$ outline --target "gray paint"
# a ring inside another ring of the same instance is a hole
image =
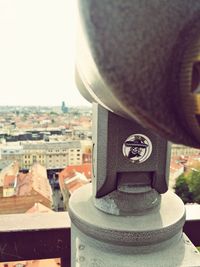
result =
[[[174,142],[183,143],[188,145],[199,146],[199,141],[196,136],[193,136],[185,120],[182,110],[181,95],[179,82],[180,68],[184,53],[188,46],[193,40],[195,36],[199,36],[200,26],[200,2],[188,0],[128,0],[124,1],[118,0],[86,0],[84,1],[79,1],[79,7],[81,24],[78,43],[79,47],[77,57],[77,70],[86,90],[90,93],[92,99],[102,103],[111,110],[126,117],[136,118],[141,123],[156,131],[163,136]]]
[[[99,198],[103,197],[110,193],[123,187],[123,185],[135,188],[144,188],[147,186],[151,187],[160,193],[166,192],[168,187],[169,168],[170,156],[170,144],[164,139],[153,133],[149,130],[141,126],[134,121],[131,121],[106,110],[98,104],[93,103],[93,137],[92,137],[94,146],[93,153],[93,193],[94,197]],[[149,158],[145,162],[139,163],[133,163],[123,155],[122,149],[125,140],[133,134],[142,134],[146,136],[151,140],[152,146],[152,152]],[[149,199],[149,194],[145,197]]]
[[[70,207],[69,211],[72,222],[84,233],[98,240],[101,240],[109,243],[121,245],[123,244],[140,246],[145,245],[149,245],[158,243],[168,239],[175,235],[182,229],[185,218],[185,210],[182,201],[174,194],[169,192],[163,195],[162,196],[160,208],[156,210],[152,210],[151,212],[137,216],[118,216],[107,214],[95,208],[91,196],[91,185],[85,186],[72,195],[70,199]],[[173,210],[169,208],[173,206]]]
[[[93,125],[95,130],[93,138],[94,145],[93,156],[93,170],[94,174],[93,195],[91,186],[85,186],[72,195],[70,202],[70,216],[72,220],[72,266],[120,267],[141,266],[200,266],[200,258],[198,252],[182,233],[182,229],[185,219],[185,211],[184,206],[180,199],[172,193],[168,192],[161,196],[161,200],[156,207],[152,207],[147,212],[143,195],[147,196],[153,187],[160,193],[164,193],[167,189],[168,156],[166,141],[161,142],[155,135],[144,129],[154,140],[152,154],[145,164],[134,168],[135,175],[125,177],[121,174],[133,170],[118,151],[126,138],[136,130],[143,128],[126,118],[134,119],[168,139],[173,141],[195,146],[199,146],[199,141],[193,135],[188,128],[184,117],[178,109],[182,108],[180,98],[179,74],[182,57],[188,45],[199,32],[200,28],[200,2],[188,0],[128,0],[124,1],[116,0],[87,0],[79,2],[80,20],[79,31],[79,46],[77,56],[77,82],[81,88],[82,93],[91,101],[97,102],[109,110],[127,119],[121,118],[104,110],[99,111],[100,116],[95,118]],[[118,210],[120,205],[125,205],[123,191],[127,194],[138,194],[141,203],[132,202],[136,207],[143,203],[143,212],[139,213],[122,215]],[[150,185],[148,176],[144,175],[145,171],[153,171],[157,168],[161,171]],[[134,180],[132,188],[127,183],[130,177]],[[139,191],[137,187],[140,177],[142,186]],[[115,210],[118,216],[110,214],[109,210]],[[118,189],[119,195],[113,196]],[[111,152],[117,156],[112,157]],[[102,202],[98,206],[97,201]]]
[[[176,195],[169,192],[163,195],[159,211],[152,211],[152,214],[148,214],[140,216],[119,216],[109,215],[96,209],[92,203],[92,187],[87,185],[78,190],[72,196],[70,200],[70,215],[72,222],[71,230],[72,232],[72,267],[93,267],[110,267],[154,266],[170,267],[175,266],[200,266],[200,256],[198,252],[185,235],[182,234],[182,228],[185,217],[185,212],[184,205]]]

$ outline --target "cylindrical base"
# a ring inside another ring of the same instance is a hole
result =
[[[157,266],[192,266],[200,266],[200,258],[194,247],[182,234],[182,228],[185,217],[185,210],[182,201],[174,194],[169,192],[162,196],[160,208],[157,211],[153,210],[151,214],[136,216],[120,216],[110,215],[96,209],[93,204],[91,190],[91,186],[84,186],[72,195],[70,202],[70,215],[72,222],[72,243],[71,247],[72,253],[72,267],[76,266],[87,267],[108,267]]]

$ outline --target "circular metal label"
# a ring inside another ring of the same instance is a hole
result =
[[[152,144],[149,138],[146,136],[142,134],[133,134],[127,138],[123,145],[123,155],[128,158],[131,162],[136,163],[141,163],[146,161],[150,156],[152,152]]]

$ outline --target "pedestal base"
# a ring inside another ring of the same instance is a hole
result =
[[[185,215],[185,211],[183,203],[175,194],[168,192],[162,196],[160,208],[158,210],[146,215],[136,216],[116,216],[107,214],[94,208],[91,191],[91,186],[84,186],[73,195],[70,200],[70,215],[72,222],[72,243],[71,247],[72,253],[72,267],[76,266],[87,267],[118,267],[146,266],[153,267],[200,266],[200,256],[198,252],[185,235],[182,234],[182,227],[184,223]]]

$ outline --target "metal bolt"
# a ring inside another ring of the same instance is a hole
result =
[[[84,250],[85,249],[85,245],[79,245],[79,250]]]
[[[84,262],[85,261],[85,257],[84,256],[80,256],[79,258],[79,262]]]

